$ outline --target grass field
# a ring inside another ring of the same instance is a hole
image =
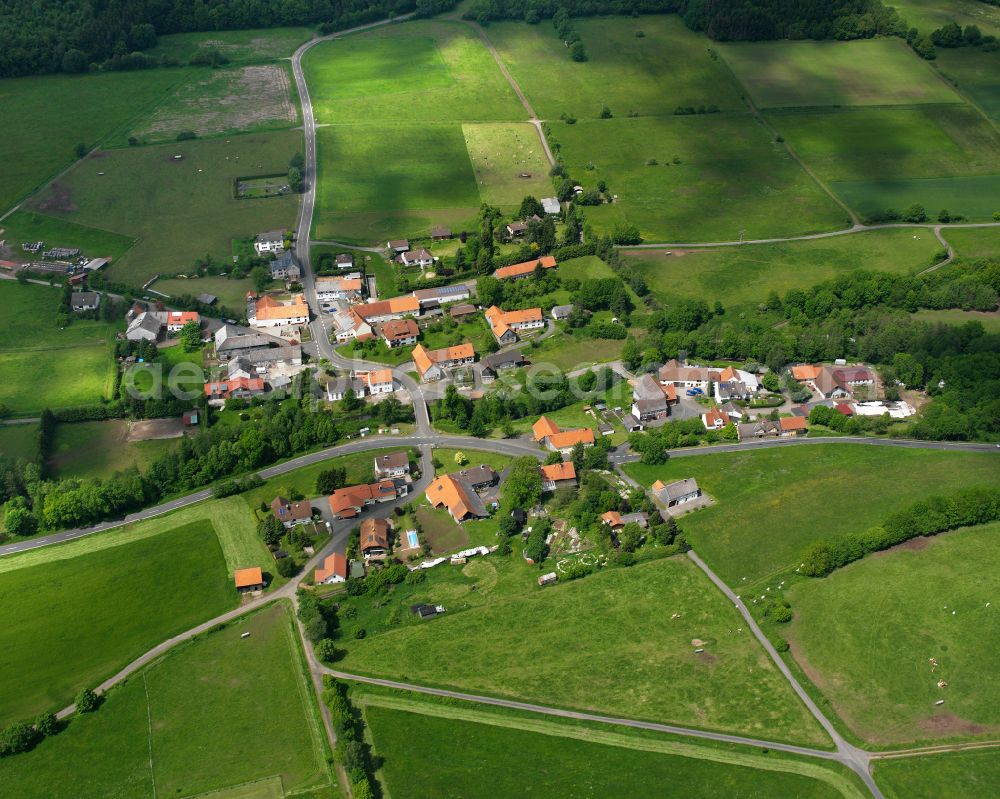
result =
[[[796,615],[787,635],[796,659],[855,733],[873,743],[884,745],[960,738],[995,738],[1000,730],[1000,691],[992,676],[1000,634],[999,608],[994,608],[1000,553],[995,544],[1000,525],[995,523],[913,541],[885,554],[870,557],[842,569],[824,579],[798,582],[786,593]],[[940,665],[936,668],[928,661],[933,657]]]
[[[166,638],[234,606],[236,598],[216,536],[207,521],[173,529],[170,534],[136,541],[73,558],[17,568],[17,556],[10,559],[16,568],[0,578],[5,601],[0,612],[8,645],[0,655],[0,725],[63,706],[82,688],[94,686],[123,665]]]
[[[862,105],[880,105],[959,102],[960,98],[900,39],[883,38],[840,42],[783,42],[727,43],[719,46],[721,54],[748,90],[755,104],[762,108],[803,106]]]
[[[964,28],[971,24],[977,25],[984,35],[991,34],[1000,37],[1000,10],[983,2],[972,0],[903,0],[893,5],[910,27],[916,27],[923,34],[928,35],[934,30],[950,22],[955,22]]]
[[[222,69],[206,69],[192,70],[190,80],[182,85],[147,117],[134,125],[128,134],[143,143],[174,141],[179,133],[187,131],[203,136],[288,128],[298,123],[298,100],[290,67],[285,64],[262,64]],[[127,137],[123,134],[119,143],[124,144]]]
[[[598,232],[609,232],[615,223],[624,220],[637,225],[646,241],[673,241],[726,240],[791,235],[837,228],[846,222],[846,214],[827,196],[780,145],[748,114],[580,121],[571,126],[553,122],[551,139],[559,143],[569,172],[587,188],[593,188],[603,178],[620,201],[585,210],[587,220]]]
[[[116,332],[116,325],[97,321],[77,320],[65,328],[60,328],[58,318],[61,296],[59,289],[0,280],[0,301],[6,309],[0,329],[0,402],[9,406],[17,413],[36,412],[46,407],[58,407],[96,403],[111,390],[113,376],[113,366],[109,344]]]
[[[248,279],[238,280],[220,276],[206,276],[195,278],[175,278],[157,281],[152,288],[159,292],[172,296],[187,294],[195,296],[204,293],[215,295],[218,299],[219,305],[236,310],[244,310],[247,292],[253,290],[253,283]]]
[[[121,257],[135,243],[132,238],[96,228],[73,224],[64,220],[27,211],[19,210],[0,223],[0,238],[5,239],[14,259],[27,259],[31,257],[21,249],[21,242],[44,241],[47,246],[56,246],[80,249],[86,257],[108,257],[113,260]]]
[[[874,776],[888,799],[990,799],[995,795],[996,787],[1000,782],[1000,752],[994,748],[989,750],[961,752],[894,760],[882,760],[875,763]]]
[[[260,62],[290,57],[298,46],[311,38],[313,34],[309,28],[301,27],[220,31],[175,34],[158,37],[157,46],[146,53],[151,56],[177,59],[183,63],[197,55],[217,50],[233,63]]]
[[[413,601],[441,602],[453,612],[430,623],[410,624],[352,642],[339,665],[346,671],[384,676],[581,709],[756,735],[766,738],[824,743],[823,735],[745,628],[741,632],[738,616],[695,566],[682,557],[600,574],[540,592],[534,587],[530,567],[500,562],[496,568],[516,571],[520,592],[504,596],[491,561],[478,561],[472,579],[476,583],[475,602],[487,603],[456,613],[469,591],[451,585],[450,598],[430,579],[412,596]],[[693,639],[704,639],[707,656],[694,655]]]
[[[1000,207],[1000,174],[969,177],[939,178],[884,181],[861,180],[845,182],[831,182],[830,187],[842,197],[847,204],[862,214],[879,212],[885,209],[903,210],[915,202],[923,205],[934,218],[940,209],[946,209],[952,214],[959,214],[973,221],[991,220]]]
[[[993,455],[842,444],[814,444],[803,446],[672,459],[664,466],[627,465],[625,470],[645,488],[657,479],[669,481],[695,476],[702,490],[716,500],[716,504],[684,518],[681,524],[687,537],[699,554],[732,586],[753,583],[798,564],[802,552],[814,540],[835,538],[848,532],[861,531],[880,522],[889,513],[906,507],[930,493],[945,494],[970,486],[1000,485],[1000,464]]]
[[[982,175],[1000,173],[1000,134],[970,106],[928,105],[905,108],[856,108],[815,111],[774,112],[767,115],[769,121],[804,160],[822,179],[831,181],[876,180]]]
[[[407,799],[425,796],[504,799],[524,796],[526,792],[547,796],[659,796],[666,785],[673,795],[717,798],[777,796],[824,799],[862,796],[851,783],[815,764],[745,753],[732,753],[687,747],[688,758],[674,753],[675,743],[608,730],[581,730],[549,721],[508,718],[480,711],[388,698],[377,698],[365,704],[365,718],[371,730],[375,749],[383,764],[379,775],[394,799]],[[497,756],[501,752],[532,753],[515,769],[508,768]],[[424,776],[418,783],[411,777],[418,772]]]
[[[513,457],[499,453],[476,449],[433,448],[433,457],[443,465],[435,470],[437,475],[454,473],[460,470],[482,465],[489,465],[499,473],[510,465]],[[460,465],[455,461],[455,457],[459,452],[463,453],[467,461],[466,465]]]
[[[627,251],[628,260],[640,270],[653,294],[663,302],[684,298],[701,299],[709,297],[719,300],[727,307],[762,303],[772,290],[782,294],[792,288],[805,288],[836,276],[860,269],[880,270],[902,274],[911,274],[929,266],[941,246],[929,230],[880,230],[810,241],[713,249],[671,250],[668,256],[663,250]]]
[[[433,122],[457,122],[523,120],[527,115],[487,49],[469,26],[457,21],[433,20],[388,26],[317,45],[308,52],[303,64],[318,123]]]
[[[917,312],[914,317],[920,320],[932,322],[942,322],[948,324],[961,325],[971,321],[981,323],[987,331],[995,333],[1000,332],[1000,315],[997,311],[991,312],[963,311],[958,309],[949,309],[947,310],[926,310]]]
[[[606,104],[615,116],[626,117],[631,110],[644,117],[669,115],[679,106],[715,105],[724,110],[742,109],[738,91],[725,67],[710,56],[711,40],[686,28],[676,15],[663,15],[638,18],[612,17],[596,19],[576,19],[573,23],[587,49],[588,61],[581,63],[572,61],[552,25],[547,22],[536,26],[514,23],[491,24],[486,32],[541,119],[556,120],[564,113],[583,119],[596,119]],[[643,31],[644,37],[636,37],[636,31]]]
[[[338,796],[326,760],[328,750],[319,721],[314,695],[305,677],[303,660],[286,608],[279,606],[257,613],[175,649],[109,693],[99,712],[74,719],[67,730],[25,755],[0,761],[5,796],[22,799],[44,795],[53,799],[151,798],[167,796],[187,796],[261,780],[258,784],[211,795],[231,799],[281,799],[287,792],[314,788],[316,798],[333,799]],[[259,723],[248,723],[246,707]],[[239,637],[242,632],[252,633],[246,640]]]
[[[0,425],[0,454],[13,460],[22,459],[29,461],[37,461],[38,453],[38,424],[33,424]]]
[[[441,223],[458,229],[474,220],[481,199],[461,128],[458,124],[372,125],[321,127],[317,132],[319,179],[313,238],[368,243],[399,236],[425,233],[432,224]]]
[[[493,123],[489,124],[466,124],[462,126],[463,133],[482,201],[514,211],[526,194],[538,198],[551,196],[553,192],[552,182],[548,176],[549,166],[535,129],[527,123]],[[523,173],[531,176],[527,178],[520,177]]]
[[[949,50],[942,47],[938,52],[936,67],[941,73],[957,83],[959,87],[989,116],[996,122],[1000,122],[1000,88],[995,78],[1000,70],[1000,52],[985,52],[977,48],[962,48]],[[984,3],[975,3],[987,11],[996,12]]]
[[[964,229],[960,228],[948,229],[944,232],[945,237],[954,248],[959,256],[966,258],[994,257],[1000,255],[1000,226],[993,228],[974,228]]]
[[[0,115],[5,120],[0,155],[4,168],[0,174],[0,214],[75,161],[74,148],[80,142],[91,148],[113,131],[145,112],[167,95],[184,77],[182,70],[148,70],[137,72],[119,72],[80,76],[59,75],[0,80]]]
[[[258,231],[293,226],[297,205],[296,195],[262,200],[234,200],[233,179],[247,174],[284,173],[291,156],[302,148],[301,131],[286,131],[242,136],[100,152],[83,161],[31,201],[36,211],[81,224],[96,226],[139,238],[135,246],[108,270],[112,279],[135,285],[158,273],[169,274],[188,271],[196,260],[210,254],[218,260],[230,261],[233,238],[254,236]]]
[[[143,467],[178,444],[177,439],[167,439],[127,442],[128,423],[118,420],[98,422],[85,422],[70,424],[59,424],[56,429],[56,437],[49,466],[59,478],[69,478],[106,477],[132,466]]]

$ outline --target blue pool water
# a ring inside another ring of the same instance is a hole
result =
[[[409,548],[414,548],[418,547],[419,543],[418,535],[415,530],[410,530],[406,532],[408,543]]]

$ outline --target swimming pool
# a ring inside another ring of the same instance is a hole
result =
[[[408,548],[416,548],[419,546],[419,542],[418,535],[416,530],[408,530],[406,533],[408,544]]]

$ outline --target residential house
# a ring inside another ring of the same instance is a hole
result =
[[[264,587],[263,575],[261,567],[251,567],[253,568],[237,569],[234,574],[234,579],[236,590],[241,594],[262,591]]]
[[[475,352],[473,346],[469,341],[456,346],[430,351],[426,350],[420,343],[413,348],[413,361],[424,382],[442,379],[448,370],[473,363],[475,359]]]
[[[571,453],[576,444],[581,444],[585,447],[590,447],[594,445],[595,441],[593,430],[589,428],[578,428],[561,431],[558,426],[546,417],[542,415],[532,428],[535,441],[551,451],[558,451],[565,456]]]
[[[555,256],[547,255],[533,260],[499,268],[494,272],[494,276],[498,279],[520,279],[532,276],[539,265],[544,269],[556,268],[557,264]]]
[[[407,239],[403,239],[399,240],[391,240],[387,242],[387,249],[398,254],[400,254],[409,250],[410,246]]]
[[[252,377],[258,377],[258,369],[245,357],[238,357],[230,360],[227,365],[227,379],[230,381],[241,379],[248,379]]]
[[[335,256],[335,266],[339,269],[348,269],[354,267],[354,256],[350,253],[342,253]]]
[[[696,500],[702,496],[702,492],[694,478],[688,478],[666,484],[659,480],[654,483],[651,489],[655,499],[668,508],[679,506]]]
[[[404,267],[418,267],[423,269],[433,265],[434,259],[430,252],[423,248],[404,252],[397,256],[396,261]]]
[[[677,388],[686,390],[696,388],[707,391],[710,383],[717,382],[720,378],[720,370],[703,367],[693,367],[680,364],[675,358],[663,365],[658,372],[658,376],[661,383],[673,385]]]
[[[628,524],[633,523],[645,530],[648,526],[648,514],[644,512],[637,512],[621,514],[617,511],[608,511],[601,516],[602,522],[616,532]]]
[[[338,343],[342,343],[356,339],[361,342],[374,337],[374,328],[358,314],[355,306],[338,312],[333,316],[334,334]]]
[[[287,326],[299,326],[307,324],[309,320],[309,308],[302,294],[294,294],[290,300],[279,300],[268,295],[257,297],[252,293],[248,293],[247,300],[247,319],[251,326],[261,328],[269,328]]]
[[[270,505],[272,513],[286,528],[290,529],[298,525],[309,523],[312,518],[312,507],[308,501],[300,501],[292,502],[278,495]]]
[[[258,256],[268,253],[272,253],[276,254],[284,251],[285,229],[268,231],[257,234],[254,240],[254,248]]]
[[[792,416],[779,418],[780,437],[794,437],[806,434],[808,425],[806,418],[801,416]]]
[[[318,302],[328,303],[339,300],[344,300],[350,302],[359,302],[363,297],[364,284],[359,272],[351,275],[335,277],[321,277],[316,279],[315,286]]]
[[[451,307],[448,312],[450,317],[455,320],[459,321],[477,313],[477,309],[473,304],[463,303]]]
[[[163,326],[154,312],[148,311],[144,311],[133,318],[127,328],[125,335],[127,340],[132,341],[136,341],[145,340],[155,342],[159,339]]]
[[[542,488],[544,492],[551,492],[563,486],[575,486],[577,481],[577,477],[574,465],[572,461],[565,461],[560,463],[548,465],[544,465],[540,467],[542,478]]]
[[[724,380],[714,383],[714,395],[716,402],[721,404],[733,401],[746,401],[752,398],[753,392],[743,382],[735,380],[724,381]]]
[[[734,402],[730,401],[718,406],[718,410],[730,418],[730,420],[741,420],[746,416],[748,416],[746,409],[741,406],[737,405]]]
[[[505,229],[508,239],[520,238],[524,236],[528,228],[527,222],[523,221],[514,221],[507,224]]]
[[[425,492],[427,499],[434,508],[445,507],[455,522],[460,523],[470,518],[484,518],[488,516],[488,512],[482,500],[473,488],[459,475],[443,475],[432,482]]]
[[[438,241],[449,240],[454,237],[451,229],[444,226],[438,225],[433,227],[431,233],[431,237],[433,241]]]
[[[743,384],[750,393],[755,394],[760,390],[761,384],[758,376],[750,372],[732,367],[727,367],[719,373],[719,382],[739,382]]]
[[[728,415],[720,410],[718,407],[713,407],[707,412],[701,415],[702,422],[707,430],[720,430],[728,425],[731,421]]]
[[[168,332],[176,333],[180,331],[184,326],[190,322],[201,324],[201,317],[197,312],[183,311],[167,311],[165,324]]]
[[[759,418],[754,421],[737,425],[738,436],[740,441],[747,440],[778,437],[780,433],[780,428],[779,424],[764,418]]]
[[[462,470],[456,475],[460,477],[477,492],[481,492],[498,484],[499,480],[499,475],[493,468],[487,465],[481,465]]]
[[[407,316],[418,316],[420,312],[420,305],[418,299],[410,295],[361,304],[350,309],[367,324],[372,325],[387,321],[391,319],[401,319]]]
[[[348,391],[352,391],[355,397],[364,397],[366,392],[366,385],[362,380],[352,377],[337,377],[326,381],[326,398],[330,401],[340,401],[344,399]]]
[[[548,197],[546,198],[541,198],[540,202],[545,213],[548,215],[558,216],[561,212],[561,205],[557,197]]]
[[[405,496],[409,490],[409,480],[403,479],[382,479],[375,483],[358,485],[343,488],[336,491],[328,498],[331,511],[336,518],[354,518],[367,506],[391,501],[399,497]]]
[[[570,304],[562,305],[555,306],[551,309],[550,313],[553,320],[559,321],[570,317],[574,310],[574,305]]]
[[[381,325],[380,333],[388,348],[392,349],[416,344],[419,337],[419,329],[415,321],[410,319],[390,320]]]
[[[314,574],[314,585],[334,584],[347,581],[348,567],[346,558],[339,553],[334,553],[324,559],[322,566],[316,568]]]
[[[491,330],[498,343],[502,345],[515,343],[519,336],[526,331],[535,330],[545,327],[545,321],[540,307],[516,311],[503,312],[496,306],[492,306],[485,311],[485,317],[491,326]]]
[[[209,404],[220,405],[226,400],[231,398],[246,399],[261,395],[265,392],[265,384],[263,378],[237,378],[232,380],[207,382],[204,386],[204,394],[208,399]]]
[[[508,369],[518,368],[526,362],[521,351],[516,349],[494,353],[486,357],[481,360],[482,372],[482,377],[484,381],[490,381],[495,380],[499,372]]]
[[[366,560],[373,557],[383,557],[389,553],[389,538],[392,527],[388,519],[367,518],[361,523],[360,532],[359,548]]]
[[[374,474],[377,479],[394,478],[401,478],[410,473],[409,454],[405,451],[398,451],[374,457]]]
[[[635,384],[633,391],[632,415],[644,423],[665,420],[669,413],[667,397],[663,387],[650,374],[644,374]]]
[[[98,309],[102,297],[99,293],[91,291],[72,292],[70,304],[73,312],[84,312]]]
[[[437,288],[420,289],[413,291],[412,295],[416,297],[421,307],[435,304],[442,305],[468,299],[472,295],[468,285],[461,283]]]
[[[797,380],[804,382],[825,399],[845,398],[852,396],[858,387],[874,386],[875,382],[874,373],[866,366],[835,366],[802,364],[791,367],[792,376]]]
[[[394,379],[392,370],[388,368],[356,373],[360,380],[365,384],[368,394],[375,396],[376,395],[392,393],[394,390]]]
[[[277,257],[269,263],[269,269],[272,280],[283,280],[289,283],[294,282],[299,282],[301,279],[301,268],[298,261],[292,252],[288,250],[279,253]]]

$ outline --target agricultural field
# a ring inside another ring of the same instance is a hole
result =
[[[387,26],[314,46],[304,58],[303,65],[318,124],[397,122],[461,122],[522,120],[528,116],[487,49],[470,26],[455,20],[423,20]]]
[[[569,172],[587,188],[594,188],[602,178],[619,198],[615,203],[585,209],[587,220],[600,233],[609,233],[615,224],[623,221],[636,225],[646,241],[709,241],[794,235],[833,229],[845,225],[847,214],[815,184],[781,145],[772,141],[767,131],[748,114],[716,115],[582,121],[574,125],[551,123],[549,140],[558,144]]]
[[[955,22],[964,28],[968,25],[977,25],[984,35],[1000,36],[1000,9],[978,0],[904,0],[892,4],[910,27],[915,27],[923,34],[928,35],[934,30],[950,22]],[[939,48],[938,58],[941,52],[947,48]]]
[[[57,75],[0,80],[0,115],[4,120],[4,131],[0,147],[0,159],[5,164],[0,179],[0,215],[75,161],[74,149],[79,142],[92,148],[115,131],[141,116],[167,96],[185,77],[181,70],[159,69],[78,76]]]
[[[324,240],[370,243],[397,236],[425,234],[433,224],[444,224],[456,229],[472,224],[480,204],[480,196],[460,124],[402,124],[372,126],[358,125],[325,127],[317,130],[318,170],[318,188],[313,238]]]
[[[1000,255],[1000,226],[988,228],[950,228],[945,231],[946,240],[955,248],[958,255],[964,258],[974,258],[991,257]]]
[[[37,412],[43,409],[96,403],[110,392],[113,385],[114,369],[110,347],[117,329],[117,324],[77,319],[63,329],[59,323],[61,292],[55,288],[0,280],[0,301],[5,309],[0,332],[0,402],[20,414]]]
[[[876,525],[887,515],[931,494],[945,494],[967,487],[1000,485],[1000,465],[993,453],[966,453],[846,444],[816,444],[802,446],[676,458],[661,466],[628,464],[625,471],[646,488],[658,478],[666,482],[695,476],[702,490],[716,501],[714,505],[684,517],[682,524],[687,540],[730,586],[751,585],[797,565],[805,548],[816,539],[830,539]],[[747,520],[761,520],[748,525]]]
[[[962,48],[949,50],[941,47],[935,65],[940,73],[956,83],[960,89],[995,122],[1000,122],[1000,87],[997,83],[996,76],[1000,70],[1000,52],[984,52],[978,48]],[[993,13],[997,10],[977,1],[976,5]]]
[[[183,33],[159,36],[156,47],[146,52],[148,56],[175,59],[183,63],[197,56],[207,54],[214,50],[218,52],[234,64],[269,61],[290,57],[299,45],[313,37],[313,31],[304,27]]]
[[[1000,754],[995,748],[979,751],[956,752],[911,758],[882,760],[875,763],[874,776],[888,799],[990,799],[995,793],[996,786],[1000,783]]]
[[[22,210],[18,210],[0,223],[0,238],[6,240],[8,252],[5,257],[14,260],[27,260],[30,256],[21,249],[21,243],[43,241],[46,245],[80,249],[83,255],[89,257],[106,257],[114,260],[125,254],[134,243],[133,238],[108,231],[75,224],[53,217]]]
[[[26,799],[42,795],[56,799],[99,799],[113,795],[153,799],[157,796],[188,796],[250,783],[239,792],[224,791],[212,796],[252,799],[281,799],[290,792],[312,789],[314,799],[335,799],[340,796],[326,761],[329,754],[312,689],[306,678],[304,659],[286,607],[276,606],[241,619],[174,649],[110,692],[98,712],[73,719],[67,729],[29,753],[0,761],[0,778],[10,799]],[[266,726],[248,727],[245,711],[249,705]]]
[[[826,745],[824,736],[727,602],[689,560],[677,558],[594,574],[584,579],[540,591],[533,584],[538,572],[522,563],[490,559],[468,564],[465,591],[454,571],[445,570],[440,593],[433,573],[403,600],[405,609],[392,600],[382,613],[407,614],[409,602],[444,603],[450,614],[430,622],[410,623],[354,641],[341,640],[348,650],[337,666],[349,672],[382,676],[579,709],[729,731],[762,737]],[[704,644],[705,654],[695,654],[696,640]],[[470,595],[468,582],[477,586]]]
[[[573,62],[553,26],[547,20],[534,27],[518,22],[492,23],[486,31],[539,117],[551,121],[565,114],[584,119],[597,118],[606,104],[616,117],[626,117],[631,110],[643,117],[671,115],[678,106],[714,105],[723,111],[744,110],[737,88],[724,65],[711,55],[712,41],[688,29],[676,15],[657,15],[638,18],[612,17],[596,19],[575,19],[573,23],[585,46],[588,58],[584,63]]]
[[[666,786],[677,796],[695,796],[706,799],[740,796],[793,796],[802,799],[860,799],[863,795],[848,777],[813,763],[752,753],[679,744],[666,738],[629,734],[604,727],[583,729],[546,720],[501,715],[477,710],[385,697],[363,698],[366,723],[370,726],[374,748],[382,764],[379,775],[387,792],[397,799],[414,799],[431,795],[512,799],[528,792],[548,796],[659,796]],[[517,769],[511,769],[495,757],[497,752],[532,752]],[[413,779],[414,772],[422,774],[419,782]]]
[[[972,738],[995,739],[1000,729],[1000,693],[992,676],[1000,637],[995,578],[1000,568],[1000,552],[995,545],[1000,524],[993,523],[911,541],[838,570],[828,577],[797,582],[786,593],[795,616],[787,632],[793,655],[847,725],[863,739],[880,746]]]
[[[771,290],[781,295],[793,288],[805,288],[840,275],[860,269],[912,274],[930,266],[941,245],[929,230],[893,230],[889,229],[827,238],[819,240],[720,248],[624,251],[630,263],[639,269],[652,293],[663,303],[682,298],[718,300],[727,308],[754,305],[765,301]]]
[[[0,425],[0,454],[12,460],[22,459],[26,461],[36,461],[38,457],[38,424],[12,424],[10,425]]]
[[[969,177],[936,178],[883,181],[860,180],[847,182],[839,181],[830,183],[830,187],[850,206],[861,214],[876,213],[885,209],[904,209],[914,202],[918,202],[926,208],[931,216],[936,218],[939,210],[946,209],[953,215],[958,214],[972,221],[990,220],[1000,207],[1000,174]]]
[[[548,176],[549,166],[536,130],[528,123],[487,123],[483,124],[463,124],[462,130],[482,201],[514,213],[523,199],[527,194],[538,198],[551,196],[553,192],[552,182]]]
[[[236,597],[217,538],[209,521],[202,521],[172,528],[170,534],[144,538],[73,557],[63,557],[57,546],[40,550],[48,559],[36,564],[40,557],[12,556],[1,561],[0,590],[6,598],[0,613],[8,645],[0,655],[0,725],[66,706],[80,689],[94,686],[130,661],[167,638],[235,606]]]
[[[292,127],[299,122],[298,99],[290,67],[284,64],[260,64],[224,69],[200,69],[192,72],[192,78],[180,87],[148,116],[132,127],[127,134],[143,144],[172,141],[182,132],[192,132],[199,136],[243,133]]]
[[[755,104],[761,108],[825,106],[874,106],[961,102],[957,94],[918,56],[901,39],[882,38],[843,42],[821,41],[730,43],[718,45],[721,55],[747,89]]]
[[[85,159],[31,200],[35,211],[83,225],[99,227],[139,239],[132,249],[109,268],[109,278],[137,286],[157,273],[171,275],[188,270],[196,260],[210,254],[218,260],[230,260],[233,239],[256,235],[259,231],[294,225],[298,198],[293,195],[263,200],[238,200],[233,197],[233,180],[242,175],[285,173],[291,156],[302,149],[301,131],[286,131],[237,136],[231,138],[177,142],[167,145],[101,151]]]
[[[914,318],[919,320],[937,323],[938,322],[954,325],[960,325],[970,322],[978,322],[983,325],[987,332],[1000,333],[1000,314],[996,311],[991,312],[965,311],[958,309],[948,309],[946,310],[923,310],[914,314]]]
[[[61,478],[104,478],[130,467],[142,468],[177,445],[177,439],[155,439],[140,441],[129,441],[129,423],[120,420],[99,421],[57,425],[54,445],[48,465],[54,476]]]

